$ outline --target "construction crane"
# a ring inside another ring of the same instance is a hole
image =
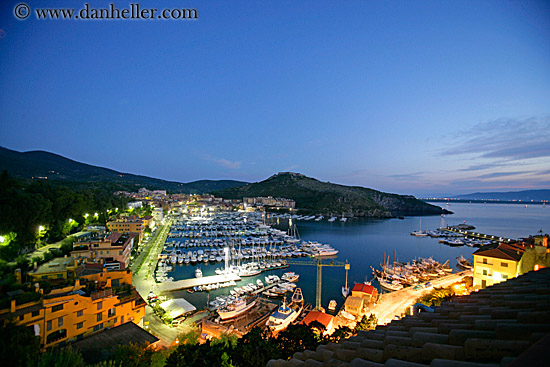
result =
[[[316,266],[317,268],[316,296],[316,309],[319,310],[321,309],[322,278],[322,268],[327,266],[330,267],[344,267],[346,271],[346,289],[347,287],[347,273],[350,268],[350,264],[349,264],[346,259],[346,263],[333,260],[328,261],[330,262],[325,262],[320,258],[310,261],[305,261],[287,260],[286,263],[290,265],[297,265]]]

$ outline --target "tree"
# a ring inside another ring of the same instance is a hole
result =
[[[27,327],[17,325],[11,319],[6,325],[0,326],[0,356],[2,356],[2,365],[13,367],[23,367],[32,366],[38,359],[40,351],[40,343],[38,337],[34,336],[33,332]]]
[[[363,330],[374,330],[376,327],[378,323],[378,319],[377,318],[374,314],[370,314],[368,318],[366,317],[368,316],[364,315],[363,316],[359,323],[356,324],[355,331],[356,332]]]

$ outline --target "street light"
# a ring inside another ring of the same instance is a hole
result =
[[[38,228],[39,231],[43,231],[44,229],[45,228],[41,225],[39,225]]]
[[[0,243],[4,243],[5,239],[3,236],[0,236]]]

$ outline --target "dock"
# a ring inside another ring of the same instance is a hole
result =
[[[197,286],[207,285],[232,281],[240,281],[241,279],[237,274],[231,273],[230,274],[209,276],[205,277],[187,279],[169,282],[165,282],[157,284],[157,289],[159,293],[163,293],[185,289],[191,288]]]

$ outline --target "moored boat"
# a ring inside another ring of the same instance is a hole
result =
[[[242,298],[238,298],[232,303],[226,306],[224,309],[218,310],[219,317],[223,320],[225,320],[233,318],[246,312],[252,308],[256,303],[255,299],[250,302],[251,303],[246,304],[246,299]]]

